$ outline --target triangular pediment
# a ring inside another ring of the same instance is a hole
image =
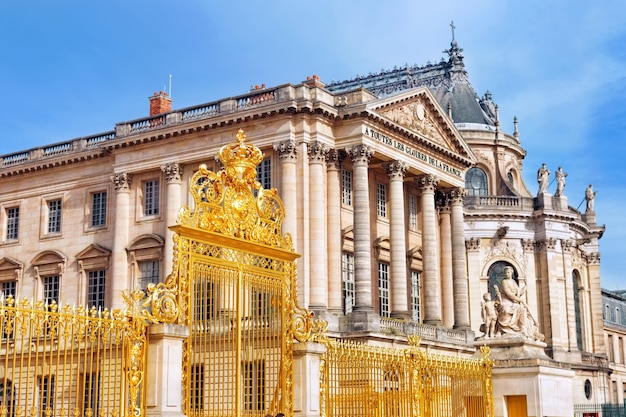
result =
[[[107,249],[95,244],[91,244],[86,248],[76,255],[76,259],[81,260],[90,259],[88,258],[107,257],[111,255],[111,251]]]
[[[393,124],[401,127],[419,137],[421,141],[427,142],[441,150],[449,152],[471,160],[475,159],[473,153],[454,125],[452,121],[444,111],[428,88],[421,87],[382,99],[369,102],[367,106],[368,111],[381,117]]]
[[[8,257],[3,257],[0,261],[0,272],[3,271],[21,269],[23,268],[23,265],[19,262],[15,260]]]

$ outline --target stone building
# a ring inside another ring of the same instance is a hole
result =
[[[607,341],[603,319],[599,242],[605,227],[597,225],[592,196],[584,213],[568,205],[567,191],[550,192],[543,184],[551,173],[537,172],[541,192],[534,196],[522,180],[523,149],[515,120],[512,134],[504,132],[490,92],[479,98],[469,82],[460,47],[454,41],[441,63],[398,68],[327,85],[314,75],[297,85],[260,86],[243,95],[172,111],[172,99],[162,92],[150,96],[150,116],[115,125],[115,130],[0,156],[0,284],[5,294],[93,306],[122,307],[120,292],[163,280],[172,269],[172,233],[167,227],[175,224],[179,208],[189,202],[188,181],[201,163],[216,171],[221,168],[214,155],[241,130],[266,155],[258,170],[258,180],[266,188],[277,187],[286,207],[283,231],[291,234],[298,254],[298,293],[300,304],[328,321],[330,336],[376,344],[406,344],[406,335],[417,334],[429,350],[469,356],[486,343],[494,352],[494,393],[496,416],[523,409],[530,415],[572,416],[574,405],[623,401],[621,390],[604,390],[622,369],[606,367]],[[496,307],[493,332],[482,317],[489,306]],[[295,410],[302,415],[316,415],[314,408]]]

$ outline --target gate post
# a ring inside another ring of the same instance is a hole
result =
[[[183,340],[189,336],[189,330],[187,326],[171,324],[154,324],[148,327],[148,337],[149,343],[147,351],[146,390],[146,416],[151,417],[183,417],[182,402],[182,374]]]
[[[320,397],[321,357],[325,352],[326,348],[323,344],[314,342],[302,342],[293,344],[293,375],[294,397],[294,416],[301,417],[321,416],[322,414]],[[311,382],[318,382],[317,385]]]

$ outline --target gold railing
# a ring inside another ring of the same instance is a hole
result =
[[[130,311],[110,313],[106,310],[86,309],[82,307],[58,306],[54,303],[48,305],[41,302],[21,301],[17,302],[11,297],[0,299],[0,417],[83,417],[143,415],[142,392],[145,361],[146,323],[142,318],[125,315]],[[140,338],[135,337],[138,330]]]
[[[405,349],[379,347],[349,341],[325,340],[327,349],[322,358],[321,376],[322,417],[363,417],[456,416],[493,417],[493,408],[491,377],[492,362],[489,358],[489,348],[481,349],[482,359],[463,358],[426,353],[418,347],[420,339],[411,337],[411,346]]]

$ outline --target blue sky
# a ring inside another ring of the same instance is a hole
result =
[[[608,227],[601,241],[601,275],[604,289],[626,289],[622,271],[626,270],[626,175],[623,168],[626,144],[622,137],[626,127],[626,5],[623,0],[579,1],[521,1],[487,0],[429,2],[414,0],[239,1],[87,0],[5,0],[0,3],[0,37],[3,51],[0,68],[4,97],[0,102],[0,155],[111,130],[116,123],[147,116],[148,98],[154,91],[168,89],[171,73],[173,108],[181,108],[245,93],[254,85],[297,84],[315,73],[325,83],[407,64],[423,64],[440,61],[451,42],[451,20],[456,24],[455,37],[463,51],[471,83],[480,96],[489,89],[500,109],[502,128],[511,134],[514,115],[518,117],[521,143],[528,152],[524,165],[524,177],[530,192],[537,192],[536,171],[544,161],[553,173],[559,165],[568,174],[565,192],[571,206],[578,207],[590,182],[597,191],[596,210],[598,223]]]

